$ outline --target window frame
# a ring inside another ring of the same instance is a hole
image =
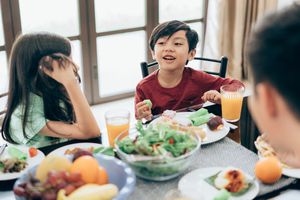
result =
[[[99,68],[97,58],[97,37],[139,31],[141,30],[146,31],[145,43],[148,50],[145,52],[148,63],[152,60],[151,52],[148,47],[148,43],[151,33],[155,26],[157,26],[159,22],[159,0],[145,0],[145,9],[146,25],[144,26],[101,32],[96,33],[96,27],[95,10],[94,8],[95,4],[94,0],[77,0],[78,5],[80,34],[68,37],[71,41],[78,39],[81,43],[82,63],[83,69],[83,76],[84,84],[83,89],[89,103],[91,105],[112,101],[133,96],[135,91],[128,92],[107,97],[100,97],[98,81],[98,72]],[[21,27],[21,22],[19,4],[19,0],[1,0],[1,4],[5,44],[0,47],[0,51],[6,51],[7,59],[12,47],[13,42],[18,35],[18,34],[22,32]],[[202,34],[203,41],[206,30],[206,21],[207,16],[208,0],[203,0],[203,17],[198,19],[186,20],[183,22],[190,23],[201,22],[203,28]],[[202,53],[204,46],[204,40],[201,47]],[[140,70],[139,66],[136,66],[137,70]]]

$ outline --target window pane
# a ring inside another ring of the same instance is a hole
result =
[[[203,17],[203,8],[204,0],[159,0],[159,22],[161,22],[173,20],[185,20],[198,19]]]
[[[95,0],[95,5],[96,27],[96,31],[99,32],[114,30],[138,27],[145,26],[145,0],[109,0],[111,1],[103,0]]]
[[[45,31],[54,32],[61,35],[66,36],[72,36],[79,35],[79,26],[78,1],[72,0],[65,1],[59,0],[20,0],[20,10],[22,30],[23,33],[26,33],[34,31]]]
[[[191,29],[195,30],[198,34],[199,41],[196,47],[196,57],[201,57],[202,53],[202,49],[203,35],[203,24],[201,22],[197,22],[195,23],[191,23],[187,24],[191,27]],[[198,61],[195,61],[191,62],[187,65],[195,69],[199,69],[200,68],[200,64],[202,64]]]
[[[84,81],[83,72],[82,54],[81,47],[81,42],[78,40],[73,40],[75,41],[71,41],[72,49],[72,58],[75,63],[79,66],[79,74],[81,78],[81,88],[83,88]]]
[[[2,14],[1,7],[1,3],[0,5],[0,19],[1,17],[0,24],[0,45],[3,46],[4,45],[4,41],[3,26]]]
[[[4,93],[8,91],[8,70],[6,57],[6,53],[5,51],[1,51],[0,54],[0,72],[1,70],[0,77],[0,94]],[[6,102],[7,98],[0,98],[0,110],[1,112],[6,104]]]
[[[109,96],[127,92],[134,91],[136,86],[138,82],[142,77],[140,67],[140,62],[146,60],[146,43],[145,41],[146,35],[145,31],[139,31],[114,35],[97,38],[98,57],[97,57],[99,65],[98,78],[99,76],[99,92],[101,97]]]

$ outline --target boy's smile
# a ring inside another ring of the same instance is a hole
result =
[[[188,41],[186,37],[186,31],[182,30],[175,32],[171,37],[167,36],[159,38],[156,43],[154,47],[154,51],[152,53],[153,58],[157,61],[159,65],[161,70],[172,71],[181,70],[183,69],[185,65],[187,60],[191,60],[194,56],[195,54],[195,50],[191,50],[189,53],[189,46]]]

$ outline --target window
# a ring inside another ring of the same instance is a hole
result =
[[[7,61],[6,59],[5,44],[3,28],[3,21],[1,17],[0,22],[0,95],[7,92],[8,90],[8,78],[7,80],[8,74]],[[4,98],[0,98],[0,111],[2,111],[4,110],[7,98],[3,97]],[[2,13],[0,9],[0,16],[2,16]]]
[[[134,94],[136,84],[143,78],[139,67],[140,62],[147,60],[151,62],[152,58],[148,46],[148,39],[154,27],[159,23],[170,20],[181,20],[187,23],[198,32],[200,41],[197,47],[197,57],[202,55],[203,38],[205,27],[205,17],[207,0],[125,0],[91,0],[87,1],[77,0],[70,0],[66,1],[56,0],[16,0],[12,1],[8,0],[1,0],[1,10],[6,21],[4,31],[0,26],[0,79],[1,83],[0,88],[0,93],[7,91],[7,52],[10,51],[12,44],[18,33],[25,33],[41,31],[53,32],[69,38],[72,45],[72,56],[75,61],[81,68],[80,72],[83,82],[82,88],[87,96],[89,103],[94,104],[130,96]],[[199,64],[196,64],[192,66],[199,69]]]

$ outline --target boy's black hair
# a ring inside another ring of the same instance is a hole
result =
[[[300,4],[294,3],[289,7],[281,11],[278,11],[267,16],[258,26],[254,31],[248,47],[248,56],[250,64],[252,68],[253,79],[255,84],[262,82],[268,82],[273,85],[286,101],[289,106],[300,120],[300,89],[299,85],[300,77]]]
[[[186,31],[186,36],[188,41],[189,47],[189,52],[194,49],[195,49],[198,42],[198,36],[197,32],[191,29],[190,26],[183,22],[175,20],[171,21],[170,21],[162,23],[155,27],[151,34],[149,42],[150,47],[152,51],[154,51],[154,47],[158,39],[159,39],[166,36],[170,37],[176,32],[182,30]]]

